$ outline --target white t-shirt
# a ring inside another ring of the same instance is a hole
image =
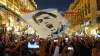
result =
[[[59,51],[59,46],[56,46],[54,53],[54,55],[52,56],[60,56]]]

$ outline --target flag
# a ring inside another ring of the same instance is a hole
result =
[[[61,15],[58,11],[57,9],[45,9],[43,10],[38,10],[34,12],[21,15],[22,18],[32,27],[33,27],[33,29],[37,31],[38,34],[40,34],[40,36],[47,37],[48,36],[57,37],[59,34],[60,32],[60,35],[62,31],[63,33],[65,29],[69,28],[69,24],[70,25],[67,19],[62,16]],[[66,23],[67,26],[64,26]],[[63,25],[64,27],[62,27]]]

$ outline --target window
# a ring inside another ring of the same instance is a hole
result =
[[[100,10],[100,0],[97,0],[97,10]]]
[[[82,12],[82,17],[84,17],[84,8],[82,6],[82,9],[81,14]]]
[[[81,10],[81,15],[80,13],[81,16],[81,20],[83,18],[84,14],[83,10]]]
[[[85,15],[87,15],[87,8],[86,3],[84,8],[85,12]]]
[[[18,9],[19,7],[19,1],[17,0],[14,1],[14,7],[15,5]]]
[[[99,22],[100,24],[100,17],[98,17],[96,19],[98,24]]]
[[[82,0],[82,5],[84,1]]]
[[[88,3],[88,15],[90,12],[90,3]]]

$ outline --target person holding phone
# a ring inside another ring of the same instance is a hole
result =
[[[46,56],[45,49],[46,42],[43,38],[40,45],[39,43],[40,49],[39,47],[39,52],[40,56]]]
[[[68,46],[65,46],[61,54],[61,56],[65,56],[66,55],[65,52],[68,51]]]

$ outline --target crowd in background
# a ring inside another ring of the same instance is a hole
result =
[[[73,36],[70,38],[71,37],[66,34],[64,34],[61,36],[56,37],[58,38],[52,39],[49,37],[47,37],[47,39],[42,38],[38,38],[35,36],[27,36],[29,37],[21,36],[16,36],[16,37],[21,39],[17,41],[14,41],[16,40],[12,37],[11,36],[8,40],[8,38],[0,39],[0,56],[100,56],[100,38],[98,37],[95,38],[94,36],[85,36],[87,37],[83,36]],[[39,42],[39,49],[29,49],[27,46],[28,41],[29,42]],[[70,47],[74,48],[71,50],[67,49]],[[54,40],[59,40],[56,42],[54,42]],[[66,38],[68,38],[68,41],[66,41]]]

